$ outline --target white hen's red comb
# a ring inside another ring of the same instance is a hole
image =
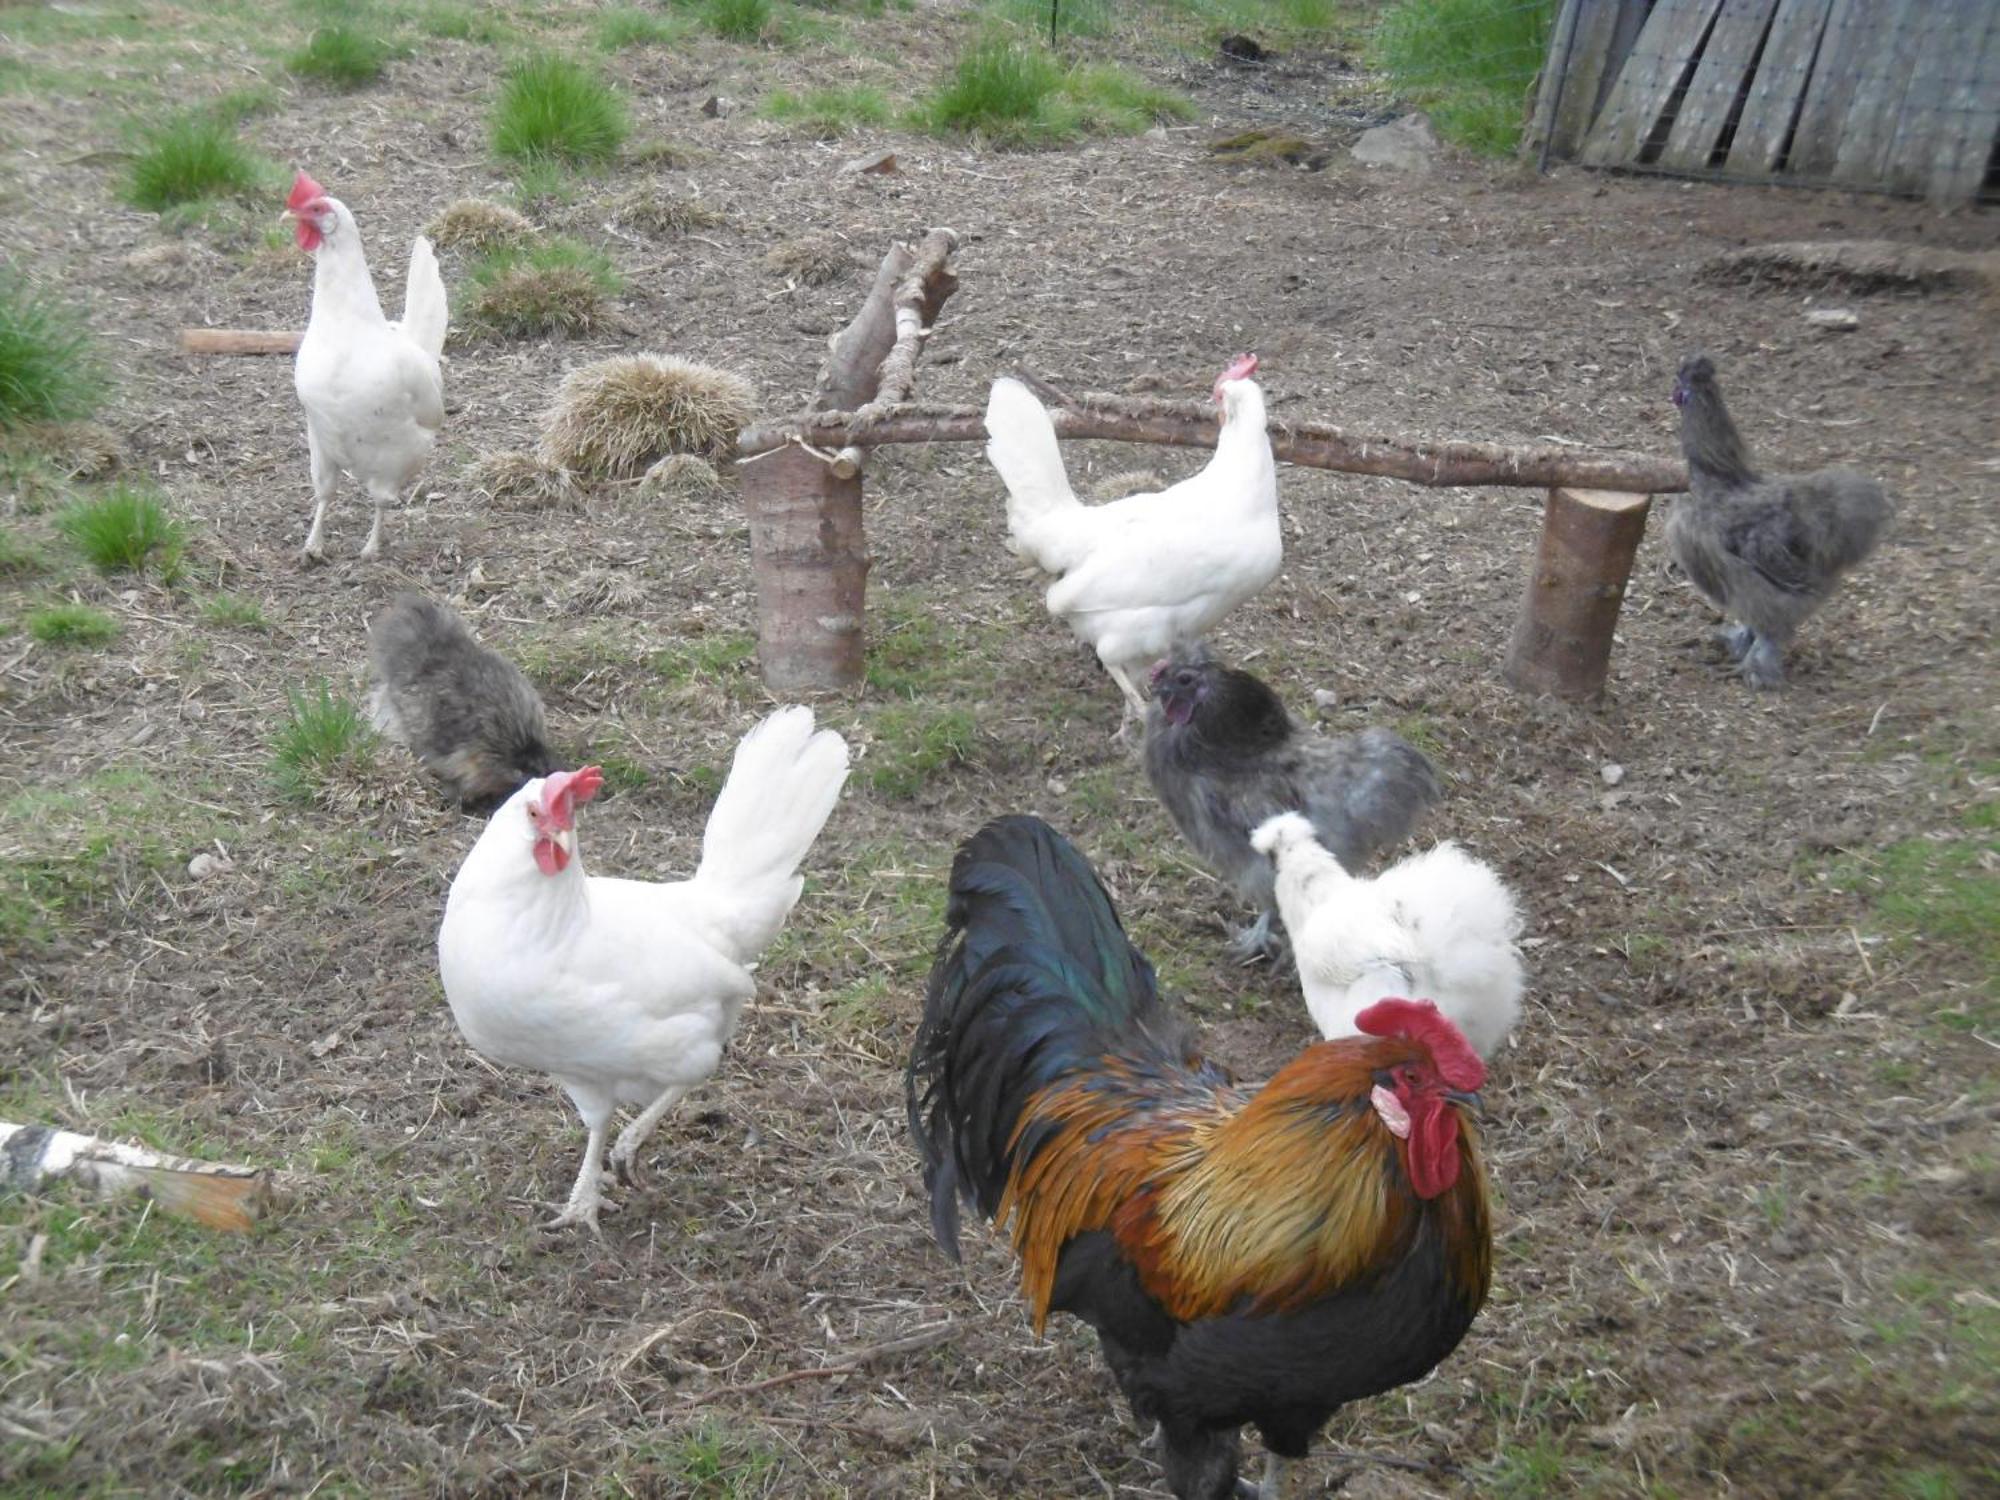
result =
[[[312,202],[326,196],[323,188],[304,171],[300,169],[297,173],[286,205],[289,210],[296,212]]]
[[[574,772],[555,771],[545,779],[542,792],[544,814],[559,829],[567,829],[573,826],[575,807],[591,800],[603,784],[603,775],[599,767],[588,766]]]

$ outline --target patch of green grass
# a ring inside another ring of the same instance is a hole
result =
[[[90,415],[102,393],[103,382],[93,340],[81,316],[58,299],[29,282],[8,265],[0,264],[0,430],[21,423],[75,420]]]
[[[388,62],[403,55],[407,50],[363,22],[330,19],[314,28],[305,46],[286,59],[286,66],[293,75],[318,81],[348,92],[378,80]]]
[[[944,85],[912,111],[913,122],[938,133],[975,135],[1001,145],[1050,144],[1088,132],[1136,133],[1158,120],[1188,116],[1193,111],[1186,102],[1116,67],[1092,64],[1065,70],[1042,48],[1001,37],[986,37],[960,53]]]
[[[273,774],[282,794],[293,800],[304,801],[338,774],[366,766],[372,759],[376,737],[361,710],[351,700],[333,694],[327,681],[321,678],[315,696],[306,696],[293,687],[287,690],[289,714],[273,739]]]
[[[39,549],[8,531],[0,528],[0,576],[22,576],[45,571],[49,565]]]
[[[771,0],[705,0],[702,9],[704,21],[715,34],[727,40],[750,43],[762,40],[773,26],[774,8]]]
[[[212,596],[203,603],[202,618],[206,624],[219,627],[262,631],[269,628],[269,622],[259,600],[225,593]]]
[[[711,1419],[690,1433],[642,1446],[641,1469],[649,1482],[642,1489],[663,1483],[666,1492],[687,1496],[692,1500],[752,1500],[767,1493],[767,1480],[778,1467],[775,1454]]]
[[[1529,97],[1543,61],[1556,0],[1399,0],[1382,12],[1370,48],[1371,59],[1400,95],[1426,108],[1442,136],[1476,151],[1505,155],[1518,145]]]
[[[552,237],[524,246],[502,246],[475,262],[470,278],[473,293],[468,309],[469,318],[506,337],[529,337],[586,333],[602,319],[605,300],[622,289],[622,281],[604,252],[565,238]]]
[[[209,116],[226,123],[238,124],[243,121],[275,110],[281,101],[278,91],[268,86],[259,85],[228,91],[209,101],[204,107]]]
[[[498,45],[513,40],[514,32],[494,10],[486,6],[453,4],[447,2],[422,5],[410,13],[410,22],[426,35],[443,39]]]
[[[510,69],[492,120],[493,148],[500,156],[524,160],[551,158],[578,164],[609,162],[629,132],[628,114],[621,96],[592,70],[568,58],[553,54],[529,58]]]
[[[1063,101],[1080,129],[1102,133],[1136,134],[1167,120],[1192,118],[1196,110],[1188,101],[1125,70],[1108,65],[1088,64],[1076,67],[1067,74],[1062,85]]]
[[[766,117],[795,127],[823,139],[832,139],[858,127],[887,125],[893,114],[887,98],[880,90],[866,86],[817,88],[798,95],[782,89],[766,97],[760,112]]]
[[[600,14],[595,30],[596,44],[605,51],[617,51],[640,46],[672,47],[683,44],[695,30],[695,23],[690,17],[649,9],[628,6],[606,10]]]
[[[190,111],[142,127],[144,143],[131,163],[125,187],[125,199],[138,208],[157,212],[206,199],[254,194],[269,176],[265,165],[242,144],[232,124],[203,111]]]
[[[914,704],[885,706],[874,717],[874,742],[862,767],[862,780],[879,795],[898,800],[913,798],[933,777],[969,761],[977,740],[977,723],[970,711]]]
[[[650,662],[651,668],[670,684],[677,686],[696,681],[720,681],[743,676],[748,663],[754,660],[757,645],[754,635],[742,633],[720,633],[679,640],[654,654]]]
[[[122,628],[116,618],[100,610],[78,603],[62,603],[35,609],[28,614],[26,622],[30,635],[36,640],[51,645],[90,647],[105,645],[117,637]]]
[[[57,515],[56,527],[93,567],[104,573],[140,572],[152,563],[164,577],[171,578],[177,572],[185,540],[183,527],[170,516],[160,498],[148,491],[122,482],[96,498],[77,502]]]
[[[1978,965],[1988,997],[2000,1001],[2000,837],[1995,836],[1989,803],[1970,807],[1961,818],[1962,835],[1906,839],[1878,850],[1871,856],[1841,861],[1829,872],[1834,883],[1868,898],[1879,917],[1905,941],[1936,943],[1968,955]],[[1979,1017],[1964,1017],[1966,1028],[1984,1024]],[[1947,1014],[1945,1024],[1960,1024]]]

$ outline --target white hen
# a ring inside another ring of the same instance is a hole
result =
[[[574,813],[602,784],[596,767],[530,780],[494,814],[453,881],[438,939],[440,971],[447,998],[466,1041],[495,1062],[549,1072],[571,1096],[590,1135],[569,1203],[549,1227],[580,1224],[596,1230],[601,1202],[601,1171],[611,1115],[619,1104],[643,1106],[612,1147],[611,1164],[629,1184],[637,1154],[659,1121],[686,1092],[712,1075],[754,986],[749,967],[782,926],[803,887],[797,867],[821,831],[848,773],[847,743],[831,729],[816,732],[810,709],[792,706],[771,714],[744,737],[707,823],[700,865],[686,882],[656,883],[586,875],[575,842]]]
[[[1082,506],[1069,483],[1048,412],[1018,380],[996,380],[986,409],[987,455],[1007,486],[1010,548],[1057,578],[1045,594],[1048,610],[1091,646],[1124,695],[1128,717],[1144,716],[1145,700],[1136,680],[1177,641],[1195,639],[1276,577],[1283,559],[1275,471],[1254,353],[1233,360],[1212,387],[1223,420],[1214,458],[1198,474],[1161,492],[1133,495],[1101,506]]]
[[[1405,858],[1372,879],[1355,878],[1317,841],[1312,824],[1296,812],[1267,819],[1252,835],[1252,846],[1276,862],[1276,903],[1290,938],[1307,1007],[1325,1038],[1357,1035],[1354,1018],[1376,1000],[1393,997],[1432,1000],[1485,1058],[1499,1048],[1518,1019],[1524,978],[1516,944],[1522,925],[1514,897],[1494,871],[1449,841]]]
[[[444,420],[440,358],[449,320],[446,293],[429,240],[419,235],[413,244],[401,321],[385,318],[352,213],[304,172],[299,172],[283,215],[294,222],[298,244],[317,259],[311,311],[295,365],[295,386],[306,415],[316,512],[302,553],[309,561],[322,559],[324,519],[343,471],[361,485],[374,504],[374,520],[361,556],[379,555],[384,511],[412,485]]]

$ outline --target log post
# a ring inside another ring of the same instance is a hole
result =
[[[184,353],[227,355],[289,355],[297,353],[304,333],[295,331],[269,331],[199,328],[183,328],[179,335],[180,348]]]
[[[1537,551],[1503,672],[1512,686],[1529,693],[1550,693],[1573,702],[1591,701],[1601,694],[1607,674],[1615,627],[1650,504],[1650,495],[1559,487],[1549,490]]]
[[[863,669],[863,607],[868,559],[863,529],[861,475],[839,476],[820,454],[793,443],[744,463],[740,469],[742,496],[749,519],[752,559],[759,600],[758,657],[763,680],[774,691],[787,692],[846,687],[859,682]]]

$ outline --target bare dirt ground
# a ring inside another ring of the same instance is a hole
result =
[[[582,831],[595,870],[646,877],[690,868],[717,767],[768,701],[743,650],[754,624],[746,534],[735,497],[654,501],[614,488],[577,510],[499,509],[469,479],[479,455],[525,444],[564,369],[622,349],[671,351],[749,374],[773,413],[793,408],[889,239],[953,225],[962,280],[920,374],[927,397],[970,402],[1017,362],[1077,387],[1197,393],[1236,349],[1257,348],[1278,411],[1415,434],[1671,450],[1675,362],[1709,349],[1751,443],[1777,468],[1847,462],[1883,478],[1901,508],[1888,544],[1805,631],[1786,693],[1756,697],[1718,672],[1702,606],[1666,573],[1655,515],[1601,708],[1524,702],[1497,675],[1534,539],[1540,497],[1285,471],[1285,573],[1218,640],[1335,731],[1389,721],[1433,752],[1450,794],[1427,828],[1499,862],[1530,912],[1530,1008],[1487,1093],[1499,1239],[1494,1299],[1434,1378],[1336,1417],[1326,1448],[1415,1461],[1361,1466],[1348,1495],[1969,1496],[2000,1486],[2000,1185],[1993,983],[1972,954],[1878,911],[1901,850],[1960,848],[1993,801],[2000,321],[1980,291],[1884,295],[1704,282],[1709,256],[1754,241],[1876,236],[1974,249],[2000,244],[1995,218],[1880,199],[1523,171],[1448,155],[1432,178],[1218,167],[1205,144],[1229,128],[1278,120],[1338,144],[1332,64],[1245,81],[1200,57],[1140,63],[1200,105],[1194,125],[1024,155],[884,131],[825,145],[757,119],[751,105],[773,84],[932,74],[961,16],[840,18],[849,47],[634,49],[609,57],[641,127],[697,153],[686,168],[624,165],[536,216],[605,248],[626,277],[617,330],[571,343],[454,342],[446,436],[381,565],[355,563],[366,509],[336,506],[326,570],[295,561],[310,505],[288,361],[181,358],[181,326],[299,327],[310,269],[227,227],[176,238],[116,200],[118,109],[274,77],[281,102],[244,131],[271,158],[308,167],[354,209],[393,301],[409,236],[452,197],[507,188],[483,146],[496,50],[428,38],[377,87],[344,96],[284,83],[249,28],[199,31],[204,13],[140,6],[151,43],[72,36],[22,53],[110,79],[11,95],[0,129],[0,251],[87,305],[119,368],[107,425],[194,533],[178,583],[99,577],[65,556],[34,485],[0,493],[6,527],[58,558],[56,572],[0,580],[0,844],[13,890],[59,890],[51,931],[7,956],[0,1006],[0,1113],[283,1169],[297,1183],[286,1210],[241,1239],[70,1196],[0,1202],[0,1494],[1158,1496],[1158,1473],[1079,1327],[1031,1336],[1003,1246],[978,1233],[962,1273],[929,1245],[899,1080],[954,845],[992,814],[1037,811],[1077,839],[1221,1057],[1253,1077],[1310,1039],[1293,977],[1228,963],[1229,898],[1191,859],[1111,732],[1118,700],[1004,552],[1000,487],[975,447],[887,452],[870,471],[871,686],[820,706],[861,757],[724,1069],[659,1135],[648,1181],[593,1240],[534,1227],[571,1179],[582,1132],[548,1081],[487,1067],[459,1041],[434,975],[441,898],[474,833],[393,746],[301,806],[272,785],[269,744],[299,683],[359,692],[367,617],[398,587],[449,597],[541,683],[562,746],[625,768]],[[722,225],[660,238],[620,229],[610,204],[647,181],[722,209]],[[95,652],[31,641],[25,611],[60,596],[109,610],[123,634]],[[763,257],[805,235],[838,236],[856,269],[827,287],[790,286]],[[1091,476],[1198,460],[1097,446],[1071,456]],[[1829,301],[1858,311],[1858,332],[1819,335],[1801,314]],[[897,176],[841,177],[842,159],[893,145]],[[257,602],[264,625],[216,623],[215,595]],[[232,868],[196,882],[186,861],[220,844]],[[928,1346],[856,1358],[934,1328]],[[592,13],[548,11],[550,36]]]

